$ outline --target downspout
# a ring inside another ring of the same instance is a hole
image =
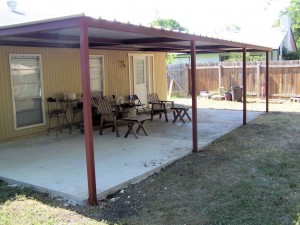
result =
[[[88,192],[89,196],[88,201],[89,205],[97,205],[96,184],[95,170],[94,153],[94,146],[93,137],[91,104],[90,80],[89,59],[89,49],[88,30],[88,26],[83,18],[80,24],[80,56],[81,70],[82,80],[83,102],[84,126],[85,145],[86,151],[87,176],[88,182]]]
[[[243,48],[243,125],[246,125],[247,123],[247,114],[246,103],[247,99],[246,92],[247,92],[246,87],[246,48]]]
[[[196,59],[195,42],[193,39],[191,42],[191,85],[192,92],[191,90],[192,100],[192,115],[193,141],[193,147],[192,151],[193,153],[197,153],[198,151],[198,140],[197,121],[197,103],[196,84]]]

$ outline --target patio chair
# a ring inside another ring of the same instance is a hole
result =
[[[71,103],[72,109],[72,125],[80,124],[82,121],[82,117],[83,103],[79,101],[75,101],[77,102],[73,102]]]
[[[148,115],[147,112],[144,107],[145,103],[144,105],[140,100],[137,95],[129,95],[128,98],[131,103],[133,103],[136,110],[136,114],[139,115],[141,114],[141,112],[146,114],[147,115]]]
[[[62,133],[63,126],[65,121],[66,121],[66,112],[63,108],[61,104],[54,98],[50,97],[48,97],[47,100],[48,111],[49,121],[48,130],[47,134],[48,136],[51,129],[55,129],[56,133],[56,138],[57,136],[57,132],[58,130]],[[51,127],[51,124],[52,118],[56,118],[56,125]],[[69,127],[69,131],[71,134],[71,127]]]
[[[110,102],[106,100],[101,97],[93,97],[92,100],[92,104],[95,108],[96,107],[100,117],[100,125],[99,130],[100,135],[103,135],[103,129],[108,127],[112,127],[112,131],[114,131],[116,132],[116,136],[119,137],[119,131],[118,126],[123,125],[120,120],[118,122],[116,114],[113,112],[112,107]]]
[[[159,100],[158,94],[156,93],[152,93],[148,95],[149,104],[151,104],[151,121],[153,120],[153,116],[158,114],[160,119],[162,115],[164,113],[166,122],[168,122],[168,113],[173,112],[174,118],[175,116],[175,114],[173,109],[170,108],[173,107],[174,107],[174,101],[171,101]]]

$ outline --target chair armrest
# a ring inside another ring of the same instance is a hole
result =
[[[162,103],[171,103],[172,107],[174,107],[174,101],[162,100],[159,101]]]
[[[101,113],[100,115],[101,117],[105,117],[114,118],[112,119],[117,120],[117,115],[114,113]]]
[[[116,114],[112,113],[99,113],[102,115],[107,115],[110,116],[108,115],[114,116]]]
[[[149,104],[152,104],[152,109],[156,106],[154,105],[158,105],[164,108],[165,110],[166,108],[166,107],[165,103],[161,102],[149,102]]]
[[[155,105],[156,104],[161,105],[165,103],[162,102],[149,102],[149,104]]]

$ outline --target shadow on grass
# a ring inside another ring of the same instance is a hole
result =
[[[18,196],[27,196],[35,199],[39,201],[43,202],[47,204],[51,204],[50,198],[49,200],[48,200],[48,195],[49,194],[36,191],[31,188],[17,185],[9,185],[4,181],[0,180],[0,204],[2,204],[9,200],[11,201],[15,200]],[[46,202],[47,200],[49,201],[47,202]]]

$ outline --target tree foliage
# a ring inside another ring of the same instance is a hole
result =
[[[288,52],[287,49],[284,49],[283,52],[283,59],[286,60],[296,60],[300,59],[300,50],[299,50],[292,52]]]
[[[229,53],[229,59],[225,60],[227,62],[239,62],[243,60],[243,54],[241,53]],[[248,52],[246,52],[246,61],[261,61],[265,60],[265,56],[263,55],[259,56],[261,55],[252,55]]]
[[[292,29],[294,36],[295,41],[298,48],[300,47],[300,1],[298,0],[291,0],[290,4],[282,14],[289,14],[290,17],[292,22]]]
[[[227,25],[226,28],[227,31],[230,31],[235,33],[239,33],[241,31],[241,27],[237,24],[230,24],[232,25]]]
[[[172,19],[162,19],[158,18],[151,22],[151,24],[153,27],[167,29],[174,31],[176,30],[181,31],[186,31],[187,33],[188,29],[186,27],[182,27],[176,20]]]

